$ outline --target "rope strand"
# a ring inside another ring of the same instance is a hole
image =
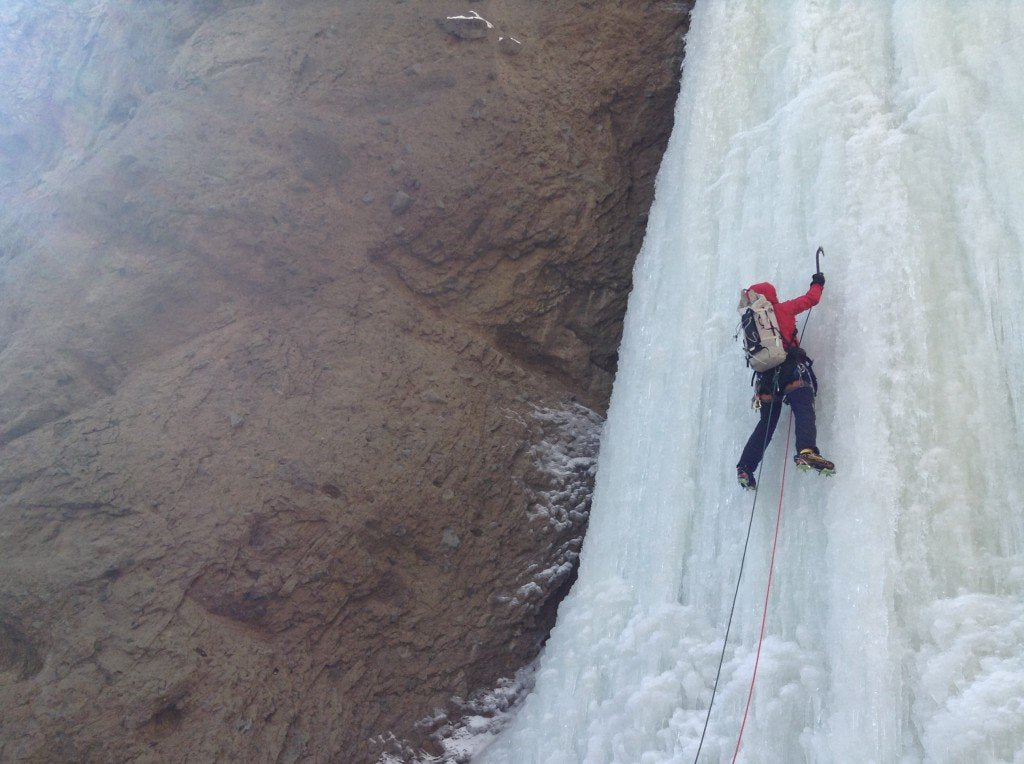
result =
[[[745,707],[732,760],[735,764],[739,753],[745,728],[748,718],[755,686],[766,626],[769,600],[773,576],[777,547],[778,538],[781,522],[785,483],[792,426],[794,416],[791,410],[787,426],[787,436],[780,488],[775,529],[774,533],[758,643],[755,658],[755,662]],[[813,307],[807,311],[798,340],[798,346],[802,341]]]
[[[771,589],[779,532],[781,524],[783,502],[790,438],[793,416],[792,411],[787,426],[787,438],[785,451],[787,458],[783,460],[783,467],[775,527],[762,615],[759,638],[756,652],[754,668],[749,689],[748,695],[732,760],[735,764],[740,750],[742,739],[752,700],[760,659],[766,626],[769,598]]]
[[[712,692],[694,762],[696,764],[702,749],[709,723],[711,712],[717,692],[728,641],[739,592],[752,530],[753,521],[759,493],[761,477],[764,465],[762,460],[757,473],[754,497],[750,512],[747,531],[742,553],[734,592],[731,604],[721,651]],[[772,402],[769,410],[768,423],[772,420],[776,403],[776,397],[773,392],[779,374],[776,370],[773,380],[773,388]],[[765,437],[762,452],[766,449],[771,435],[771,427],[766,427]]]
[[[732,760],[734,764],[738,755],[752,700],[767,619],[767,612],[776,554],[778,537],[781,521],[785,482],[793,415],[791,411],[787,427],[787,437],[777,512],[764,605],[753,673],[736,745]],[[694,761],[697,764],[707,732],[711,713],[718,687],[746,559],[761,480],[763,465],[763,459],[758,470],[754,497],[734,592],[711,696]],[[772,404],[769,414],[769,422],[773,415],[777,397],[775,388],[780,370],[776,370],[772,388]],[[807,312],[797,340],[798,346],[802,341],[813,306]],[[762,453],[766,450],[771,432],[767,428]]]

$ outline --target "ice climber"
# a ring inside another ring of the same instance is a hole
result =
[[[800,346],[795,317],[819,303],[826,278],[820,271],[813,275],[810,287],[805,295],[783,302],[778,301],[775,287],[767,282],[752,285],[749,289],[767,298],[772,303],[786,352],[786,360],[776,367],[754,375],[755,407],[760,411],[760,419],[744,448],[737,466],[737,475],[740,486],[749,489],[756,488],[755,473],[778,422],[783,402],[790,404],[795,420],[796,453],[794,460],[798,467],[816,470],[824,474],[832,474],[835,465],[821,456],[816,445],[816,428],[814,402],[817,389],[817,380],[812,369],[812,361]]]

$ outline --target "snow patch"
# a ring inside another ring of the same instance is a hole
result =
[[[587,520],[603,421],[597,413],[577,403],[558,409],[534,407],[531,417],[546,426],[547,436],[530,450],[533,462],[538,471],[548,476],[550,486],[531,491],[533,501],[529,510],[531,519],[546,521],[557,531],[565,531]]]
[[[457,721],[449,721],[449,715],[439,712],[418,722],[416,726],[436,729],[430,737],[441,746],[443,753],[438,756],[415,750],[391,737],[388,741],[392,751],[381,756],[377,764],[466,764],[489,745],[506,725],[524,698],[534,685],[535,663],[518,671],[514,678],[502,678],[494,689],[477,692],[466,700],[456,697],[452,701],[456,708]]]
[[[533,407],[530,417],[543,428],[544,436],[530,450],[535,475],[526,488],[531,501],[527,511],[530,522],[541,524],[554,540],[546,567],[532,566],[525,571],[530,577],[530,582],[522,586],[510,600],[511,607],[527,603],[542,604],[546,594],[563,584],[571,575],[578,560],[589,515],[603,420],[599,414],[578,403],[571,403],[559,408]]]

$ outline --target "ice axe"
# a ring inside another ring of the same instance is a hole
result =
[[[815,255],[816,265],[816,274],[821,274],[820,263],[820,258],[825,254],[823,249],[820,245],[816,251]],[[802,343],[803,336],[813,308],[809,308],[805,317],[803,327],[801,328],[798,341]]]

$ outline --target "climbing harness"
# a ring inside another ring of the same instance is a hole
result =
[[[735,764],[740,750],[742,740],[752,701],[767,620],[767,614],[777,548],[777,544],[781,522],[787,464],[788,460],[784,458],[775,527],[774,532],[759,637],[756,651],[754,667],[732,761]],[[763,460],[758,470],[754,497],[751,508],[747,531],[740,562],[736,584],[724,635],[722,648],[710,699],[700,739],[694,760],[694,764],[698,762],[708,727],[714,701],[718,687],[746,559],[762,476]],[[791,410],[787,426],[787,434],[785,451],[788,455],[792,427],[793,415]],[[801,344],[813,307],[808,309],[798,341]],[[824,256],[824,249],[819,246],[815,254],[816,262],[816,272],[820,272],[820,256]],[[778,396],[773,395],[769,417],[773,415]],[[766,431],[763,452],[767,447],[770,431]],[[779,371],[776,371],[776,377],[771,388],[774,390]]]

